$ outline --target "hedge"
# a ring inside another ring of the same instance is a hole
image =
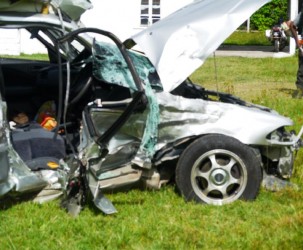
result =
[[[269,29],[276,24],[278,24],[284,21],[288,20],[288,0],[272,0],[271,2],[265,5],[261,8],[253,15],[252,16],[250,20],[251,29],[256,30],[265,31],[263,30]]]

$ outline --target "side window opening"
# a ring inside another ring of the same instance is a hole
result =
[[[34,53],[37,54],[47,54],[47,52],[45,46],[39,41],[32,36],[32,34],[25,29],[7,29],[1,28],[0,31],[1,31],[0,46],[0,54],[4,57],[10,57],[23,56],[27,54],[29,55]],[[43,58],[43,60],[49,60],[44,58]],[[32,50],[34,47],[34,51]]]

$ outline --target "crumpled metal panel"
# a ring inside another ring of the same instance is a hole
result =
[[[14,0],[16,1],[8,0],[1,0],[0,5],[0,11],[3,12],[30,12],[32,13],[37,12],[41,12],[42,5],[47,2],[49,1],[45,0]]]
[[[40,202],[44,200],[50,200],[54,198],[52,197],[57,197],[62,194],[62,182],[66,177],[66,172],[58,170],[56,171],[51,170],[31,171],[21,159],[11,146],[8,148],[8,152],[10,164],[10,171],[8,177],[6,181],[0,184],[0,196],[1,196],[11,191],[18,193],[21,193],[29,191],[41,190],[47,187],[47,194],[45,192],[43,195],[39,194],[36,200]],[[48,192],[52,191],[52,193]]]
[[[149,163],[155,151],[155,146],[157,141],[159,117],[159,107],[153,89],[162,90],[162,85],[155,69],[148,59],[147,57],[131,51],[128,51],[129,55],[132,60],[145,89],[145,94],[148,100],[148,105],[147,109],[149,110],[145,124],[145,128],[143,136],[141,139],[141,145],[138,151],[139,158],[145,158],[147,163]],[[103,42],[94,42],[93,51],[93,73],[97,79],[113,84],[119,85],[135,91],[137,90],[134,80],[126,63],[116,45]]]
[[[35,170],[31,170],[28,166],[26,161],[22,160],[20,156],[14,148],[10,130],[8,126],[6,119],[3,119],[6,132],[7,146],[7,151],[6,153],[8,157],[10,170],[9,169],[9,174],[7,179],[4,183],[3,187],[0,187],[0,196],[10,191],[17,193],[30,192],[34,191],[41,190],[48,185],[48,190],[59,190],[60,193],[62,188],[61,182],[65,179],[67,171],[62,171],[61,169],[65,169],[67,168],[63,161],[60,161],[60,167],[56,170],[44,170],[37,168]],[[46,195],[42,195],[45,196],[39,200],[48,199],[53,196],[47,198]],[[1,104],[4,105],[5,101]],[[21,133],[23,131],[18,131]]]
[[[8,148],[7,137],[9,134],[6,124],[7,124],[6,119],[7,108],[6,103],[0,100],[0,167],[0,184],[5,181],[8,177],[10,166],[9,168],[9,163],[7,153]],[[1,100],[1,96],[0,94],[0,98]]]
[[[171,91],[186,79],[195,70],[203,64],[207,57],[211,55],[228,36],[233,32],[257,10],[263,5],[271,1],[268,0],[200,0],[188,5],[163,19],[135,35],[132,38],[143,52],[146,54],[156,68],[162,83],[166,91]]]
[[[281,127],[286,126],[290,126],[294,123],[289,119],[280,115],[273,111],[269,112],[256,108],[242,106],[238,105],[208,101],[200,99],[188,99],[165,92],[157,93],[156,94],[160,112],[160,118],[158,128],[159,133],[155,150],[158,150],[168,144],[183,138],[213,133],[222,134],[233,137],[245,144],[271,146],[271,141],[267,138],[268,134]],[[136,113],[131,116],[128,121],[110,141],[108,147],[109,155],[115,155],[123,147],[130,147],[134,145],[140,143],[148,110],[143,113]],[[92,111],[92,116],[95,126],[102,135],[103,129],[111,125],[119,113],[103,110],[101,109]],[[136,154],[133,162],[140,166],[144,167],[146,160],[146,156]],[[96,156],[87,154],[88,158]],[[106,166],[106,157],[104,162]],[[153,156],[149,156],[151,160]]]
[[[58,8],[62,11],[74,21],[79,20],[82,14],[87,10],[93,7],[89,0],[17,0],[13,1],[9,0],[1,0],[0,5],[0,12],[4,12],[37,13],[43,13],[43,7],[49,4],[57,11]]]
[[[90,1],[88,0],[51,0],[51,4],[56,7],[59,8],[73,20],[75,21],[80,19],[81,15],[87,10],[92,8],[93,7]]]
[[[22,161],[18,155],[16,154],[12,148],[9,148],[10,168],[11,166],[10,172],[6,181],[0,184],[0,196],[1,196],[7,193],[12,190],[16,192],[23,192],[37,190],[41,189],[47,185],[46,181],[41,179],[27,168],[27,167]]]
[[[265,145],[269,145],[268,139],[266,141],[266,136],[278,128],[285,126],[290,126],[294,123],[290,119],[280,115],[275,112],[266,112],[257,108],[253,108],[237,105],[217,102],[207,101],[200,99],[189,99],[179,96],[175,96],[166,92],[156,93],[160,108],[160,120],[159,129],[158,146],[189,136],[214,133],[224,134],[235,138],[246,144]]]

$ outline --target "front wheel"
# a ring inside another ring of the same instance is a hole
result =
[[[280,48],[280,43],[279,39],[276,39],[274,42],[274,52],[279,52]]]
[[[181,193],[188,201],[192,200],[199,202],[210,204],[219,205],[230,203],[239,199],[249,200],[253,200],[257,195],[261,184],[262,178],[261,164],[253,149],[230,137],[222,135],[208,135],[198,139],[188,146],[181,156],[177,165],[176,172],[176,184]]]

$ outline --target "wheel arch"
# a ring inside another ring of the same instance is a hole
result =
[[[185,137],[171,143],[167,143],[167,144],[159,149],[155,154],[153,161],[155,165],[159,165],[163,162],[173,158],[173,159],[178,158],[189,145],[195,141],[201,138],[211,136],[224,136],[232,138],[238,141],[243,144],[246,144],[242,142],[238,139],[233,137],[231,137],[225,134],[213,133],[209,133],[205,134],[202,134],[194,136],[191,136]],[[256,146],[254,145],[246,145],[250,147],[254,152],[260,161],[262,163],[260,149]]]
[[[213,133],[204,134],[195,136],[191,136],[183,138],[174,142],[167,144],[157,151],[154,157],[154,164],[157,168],[160,174],[162,179],[170,179],[174,176],[176,168],[177,163],[180,157],[185,150],[193,143],[198,139],[210,136],[223,136],[230,137],[224,134]],[[251,148],[259,162],[259,164],[263,167],[261,154],[259,148],[251,145],[247,145]],[[242,142],[235,138],[229,137],[237,141]]]

